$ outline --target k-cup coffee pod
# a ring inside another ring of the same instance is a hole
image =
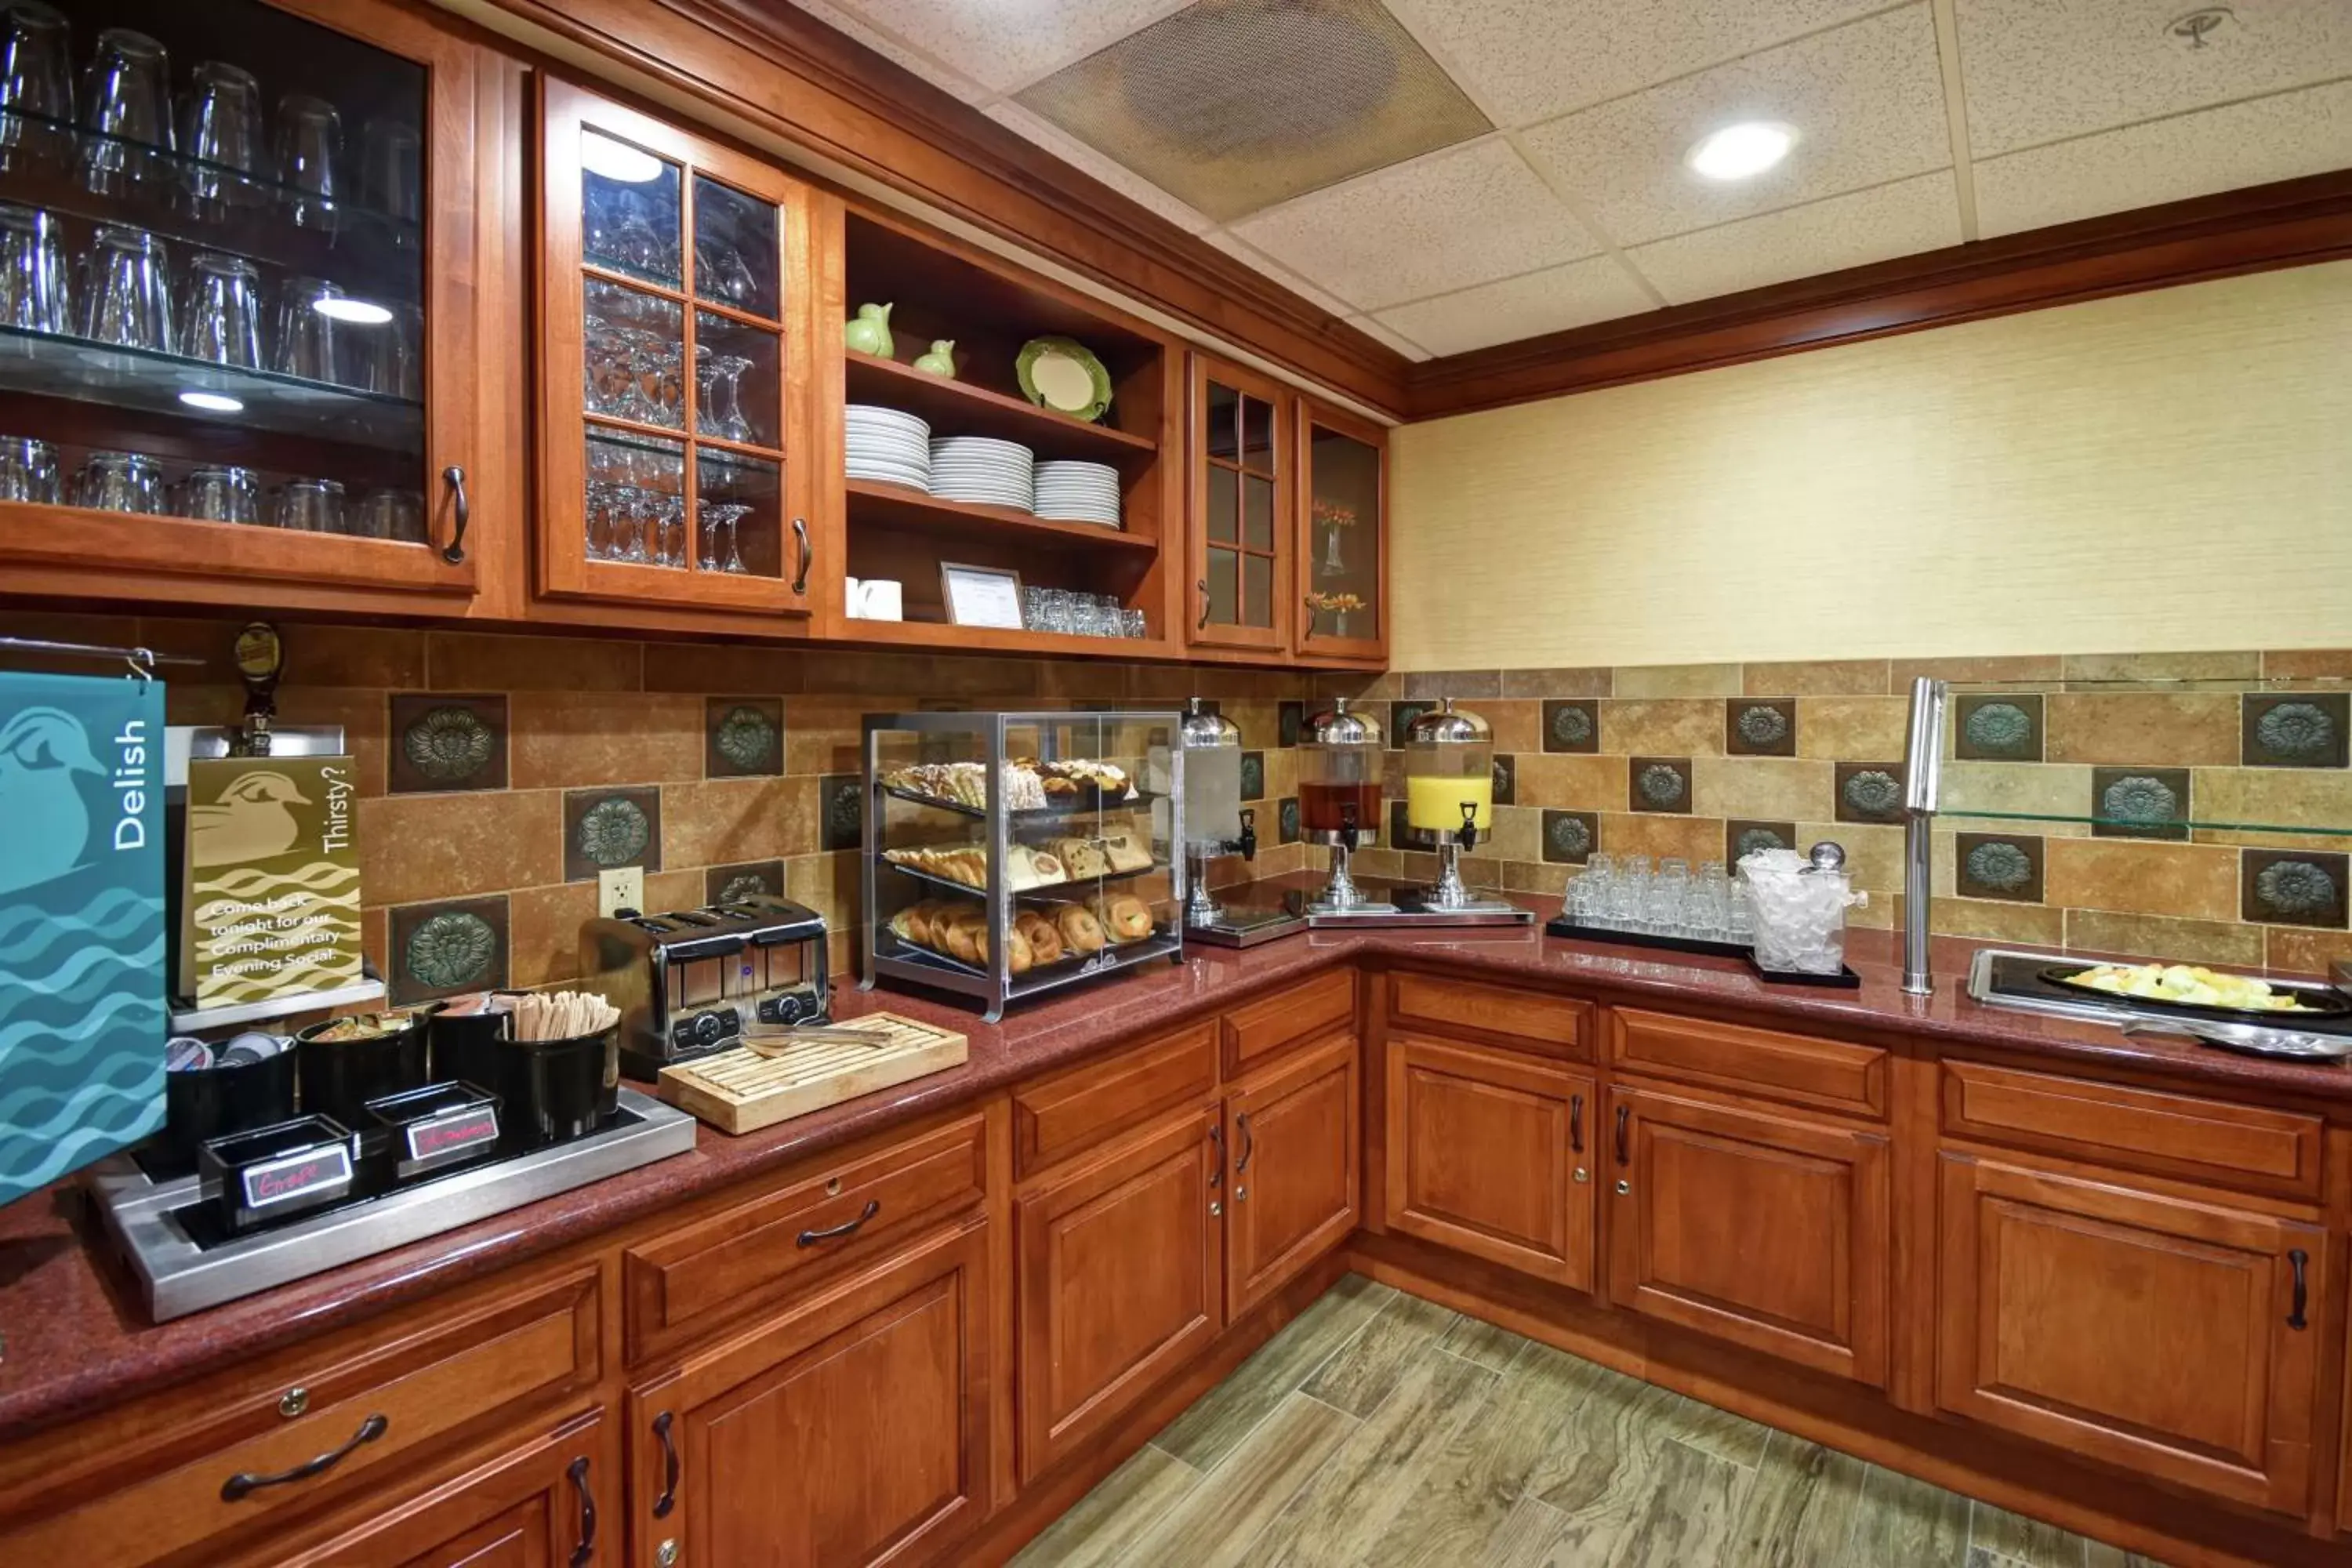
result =
[[[165,1064],[167,1071],[189,1071],[208,1068],[215,1065],[215,1052],[207,1042],[193,1037],[174,1037],[166,1041]]]

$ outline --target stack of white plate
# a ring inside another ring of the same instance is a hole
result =
[[[1034,511],[1034,452],[1016,443],[980,436],[933,438],[929,448],[931,493],[945,500],[1003,506],[1024,511]]]
[[[845,410],[845,466],[847,478],[902,485],[919,491],[929,491],[930,485],[929,426],[922,418],[893,409],[852,404]]]
[[[1116,529],[1121,527],[1119,474],[1109,465],[1085,461],[1055,460],[1037,464],[1034,477],[1035,511],[1042,518],[1094,523]]]

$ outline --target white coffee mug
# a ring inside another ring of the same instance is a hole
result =
[[[861,579],[852,576],[845,578],[845,611],[846,616],[854,618],[862,616],[864,613],[864,584]]]
[[[861,614],[865,618],[895,621],[903,619],[903,589],[900,581],[887,579],[864,580]]]

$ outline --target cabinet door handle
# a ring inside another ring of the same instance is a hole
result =
[[[1581,1153],[1584,1148],[1582,1123],[1584,1101],[1580,1094],[1571,1095],[1571,1121],[1570,1132],[1571,1152]]]
[[[444,468],[443,476],[454,493],[453,520],[454,526],[450,543],[441,551],[445,563],[454,565],[461,563],[467,559],[464,544],[470,520],[470,506],[465,484],[465,472],[461,466],[451,465]]]
[[[1254,1152],[1255,1142],[1247,1113],[1236,1113],[1236,1123],[1241,1138],[1241,1149],[1234,1169],[1234,1173],[1237,1177],[1245,1173]]]
[[[667,1518],[676,1506],[677,1493],[680,1479],[680,1461],[671,1436],[673,1412],[664,1411],[654,1419],[652,1429],[662,1448],[664,1458],[664,1488],[651,1508],[656,1519]]]
[[[246,1472],[235,1473],[224,1482],[220,1493],[224,1501],[235,1502],[260,1489],[302,1481],[330,1470],[355,1449],[379,1439],[389,1427],[388,1416],[373,1413],[364,1419],[352,1437],[340,1447],[281,1472],[267,1475]]]
[[[1222,1125],[1212,1124],[1209,1130],[1209,1137],[1215,1151],[1216,1158],[1208,1181],[1209,1187],[1213,1190],[1222,1185],[1225,1158],[1225,1145]]]
[[[588,1479],[591,1461],[584,1456],[573,1458],[565,1473],[577,1492],[579,1508],[578,1543],[569,1561],[569,1568],[583,1568],[593,1560],[597,1525],[597,1514]]]
[[[804,520],[795,516],[791,524],[796,541],[799,555],[797,571],[792,584],[792,592],[796,595],[804,595],[808,577],[813,563],[813,545]]]
[[[1200,609],[1195,630],[1204,629],[1209,623],[1211,613],[1211,601],[1209,583],[1205,577],[1198,580],[1196,584],[1200,598]]]
[[[1630,1164],[1629,1122],[1631,1108],[1622,1103],[1616,1107],[1614,1124],[1615,1156],[1621,1168]]]
[[[2289,1327],[2300,1331],[2308,1328],[2307,1310],[2308,1285],[2307,1276],[2308,1256],[2305,1250],[2298,1248],[2290,1251],[2288,1255],[2293,1272],[2293,1294],[2292,1310],[2286,1321]]]
[[[870,1199],[857,1216],[838,1226],[823,1229],[804,1230],[799,1234],[796,1246],[804,1248],[824,1241],[851,1236],[879,1213],[881,1206],[879,1199]]]

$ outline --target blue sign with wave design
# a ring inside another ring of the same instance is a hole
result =
[[[11,1201],[146,1136],[162,1121],[165,1037],[163,885],[163,692],[159,682],[0,672],[0,1202]]]

